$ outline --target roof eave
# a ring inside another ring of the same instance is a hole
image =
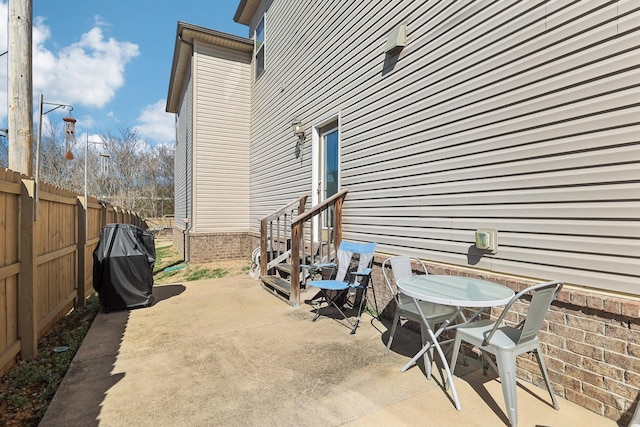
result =
[[[260,4],[260,0],[241,0],[239,4],[236,12],[234,17],[234,21],[246,25],[250,25],[251,21],[257,10]]]
[[[193,45],[196,40],[204,42],[212,45],[234,50],[244,53],[250,56],[253,51],[253,40],[229,34],[179,21],[177,29],[173,60],[167,98],[166,111],[172,113],[177,113],[182,89],[190,66],[190,61],[193,51]]]

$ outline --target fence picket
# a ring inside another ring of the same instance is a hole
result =
[[[83,305],[93,289],[92,271],[93,267],[92,253],[99,240],[100,230],[108,223],[125,220],[139,226],[146,227],[145,221],[135,213],[115,207],[99,203],[97,199],[89,198],[86,212],[83,202],[85,197],[45,183],[40,183],[38,206],[34,205],[35,184],[33,180],[18,173],[5,169],[0,169],[0,326],[0,375],[15,363],[16,357],[27,359],[37,356],[38,340],[75,305]],[[85,234],[85,214],[88,222],[88,233]],[[34,212],[38,208],[38,219],[34,221]]]

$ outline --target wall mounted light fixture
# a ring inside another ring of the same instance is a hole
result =
[[[295,118],[292,122],[292,126],[294,134],[297,138],[296,144],[295,151],[296,158],[300,157],[302,149],[302,145],[304,142],[305,136],[305,132],[302,126],[300,121]]]

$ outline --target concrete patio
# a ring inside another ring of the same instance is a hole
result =
[[[295,310],[259,287],[258,282],[245,276],[158,286],[154,287],[155,305],[144,309],[98,314],[40,426],[253,426],[336,426],[340,425],[359,426],[508,426],[499,380],[492,375],[484,376],[476,361],[456,370],[455,381],[462,407],[458,412],[449,396],[442,388],[440,376],[427,379],[421,364],[402,374],[399,370],[419,348],[419,335],[404,328],[396,334],[391,353],[384,355],[389,322],[382,323],[365,314],[356,335],[333,319],[323,316],[314,324],[312,307],[306,304]],[[555,411],[545,390],[521,382],[518,392],[519,426],[618,426],[614,422],[560,398],[560,411]]]

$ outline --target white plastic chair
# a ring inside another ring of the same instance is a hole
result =
[[[424,324],[415,304],[411,298],[397,291],[387,273],[388,267],[390,265],[396,282],[402,278],[414,275],[412,263],[419,265],[423,274],[428,274],[426,267],[422,261],[416,258],[412,258],[405,256],[394,256],[384,260],[382,267],[384,279],[393,297],[396,307],[393,323],[385,353],[389,352],[400,317],[420,323],[422,345],[426,344],[429,337]],[[428,322],[431,329],[435,329],[435,325],[441,323],[449,318],[457,311],[456,307],[441,305],[423,301],[419,301],[420,306]],[[425,367],[428,378],[431,374],[431,362],[433,359],[433,349],[430,349],[429,360],[425,359]]]
[[[508,417],[512,427],[517,427],[516,372],[516,357],[521,354],[535,352],[537,360],[555,409],[559,409],[549,378],[546,366],[540,350],[538,334],[551,304],[562,287],[562,283],[553,281],[532,286],[516,294],[505,307],[497,321],[493,322],[488,319],[470,323],[456,329],[451,366],[452,372],[454,371],[461,342],[464,341],[479,348],[484,356],[486,352],[496,356],[497,367],[489,357],[485,358],[500,377]],[[504,323],[504,319],[512,305],[518,300],[531,292],[532,296],[525,320],[516,326],[508,326]]]

